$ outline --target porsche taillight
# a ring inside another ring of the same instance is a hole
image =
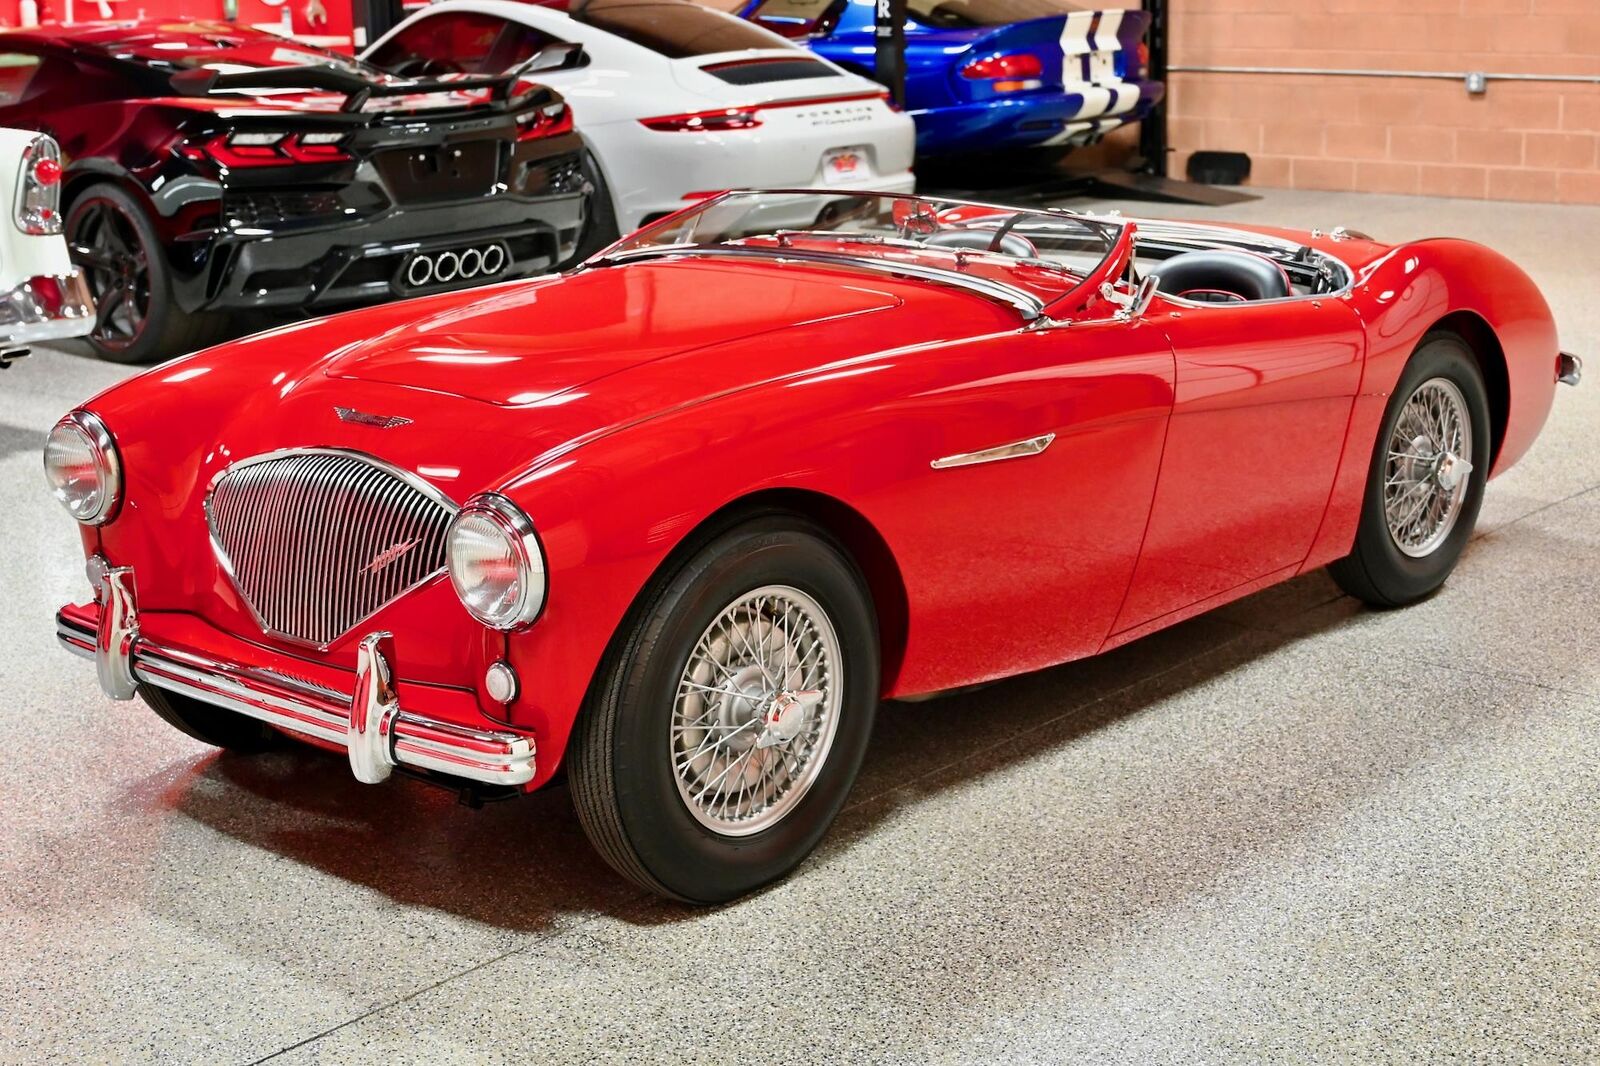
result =
[[[761,123],[755,108],[727,108],[700,112],[677,114],[638,120],[649,129],[664,132],[717,132],[743,130],[759,127]]]
[[[21,232],[33,235],[52,235],[62,233],[60,209],[61,180],[63,175],[59,146],[51,137],[42,134],[33,138],[23,150],[14,207],[14,223]]]
[[[556,102],[519,114],[516,119],[517,133],[515,138],[519,141],[535,140],[571,132],[574,127],[571,109],[564,102]]]
[[[208,159],[225,168],[243,168],[300,164],[345,162],[352,158],[343,146],[345,134],[337,132],[288,133],[270,132],[235,132],[217,135],[196,143],[186,143],[178,149],[181,155],[194,160]]]

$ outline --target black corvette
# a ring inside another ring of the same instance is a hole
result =
[[[418,80],[391,77],[348,58],[258,31],[221,23],[146,21],[0,33],[0,125],[45,131],[60,141],[66,166],[63,197],[68,241],[97,301],[98,317],[90,342],[104,359],[138,363],[197,348],[225,336],[241,312],[260,309],[322,310],[520,276],[557,266],[573,254],[584,226],[587,185],[580,169],[582,145],[564,101],[549,89],[515,76]]]

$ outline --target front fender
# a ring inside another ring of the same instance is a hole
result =
[[[910,695],[1048,666],[1099,649],[1127,586],[1147,514],[1172,394],[1172,352],[1161,332],[1109,326],[1071,331],[1018,331],[1009,310],[993,308],[999,331],[842,358],[676,409],[548,458],[502,489],[527,512],[542,536],[550,588],[544,618],[511,641],[509,652],[527,692],[515,709],[518,723],[540,734],[541,767],[560,752],[606,651],[639,597],[689,535],[731,504],[776,490],[836,503],[863,521],[888,560],[859,560],[873,589],[902,589],[907,606],[902,653],[885,661],[884,695]],[[1046,432],[1055,440],[1049,451],[1024,461],[942,469],[932,460]],[[1012,622],[1019,616],[1033,621],[1021,631]],[[1078,561],[1062,573],[1063,555]]]

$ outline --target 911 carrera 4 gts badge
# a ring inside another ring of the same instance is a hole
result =
[[[364,573],[376,574],[396,561],[416,545],[419,541],[415,538],[392,545],[380,552],[363,569]]]
[[[336,405],[334,409],[337,415],[342,421],[382,429],[394,428],[409,424],[414,420],[398,416],[391,416],[371,414],[355,409]]]

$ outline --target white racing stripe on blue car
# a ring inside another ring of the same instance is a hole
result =
[[[1067,14],[1060,40],[1060,45],[1063,53],[1069,60],[1088,53],[1093,49],[1088,39],[1096,13],[1091,11],[1075,11]]]
[[[1064,131],[1044,143],[1059,143],[1082,133],[1085,127],[1083,120],[1123,114],[1137,106],[1140,96],[1138,87],[1124,82],[1116,72],[1116,54],[1123,49],[1118,34],[1124,14],[1120,9],[1099,12],[1087,11],[1070,12],[1066,17],[1060,40],[1063,57],[1063,89],[1066,94],[1081,96],[1081,101]]]
[[[1092,46],[1094,51],[1108,53],[1120,51],[1122,46],[1118,34],[1124,13],[1120,10],[1107,10],[1100,13],[1100,19],[1092,34]]]
[[[1077,119],[1096,117],[1106,113],[1111,107],[1115,99],[1113,88],[1086,83],[1074,85],[1070,84],[1066,87],[1069,94],[1082,94],[1082,100],[1078,108],[1071,117]]]

